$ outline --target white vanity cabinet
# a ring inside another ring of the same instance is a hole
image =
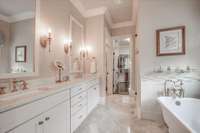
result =
[[[40,121],[40,117],[38,117],[36,118],[31,120],[12,130],[9,132],[7,133],[42,133],[43,129],[41,128],[43,128],[42,124],[43,124],[41,120]]]
[[[14,129],[7,133],[58,133],[67,133],[67,114],[66,110],[67,106],[67,102],[64,102],[54,107],[47,112],[29,121],[28,121]]]
[[[95,108],[99,101],[99,85],[97,84],[93,86],[91,86],[88,90],[88,113],[89,113]]]
[[[43,114],[43,119],[44,123],[43,128],[44,128],[43,133],[67,133],[67,110],[66,112],[67,108],[67,102],[65,102],[55,107],[47,112]]]
[[[49,94],[45,97],[42,97],[36,100],[31,101],[31,102],[24,105],[19,106],[0,113],[0,133],[73,133],[81,124],[92,110],[97,106],[99,99],[99,85],[98,80],[94,79],[94,80],[87,81],[75,84],[70,87],[65,89],[61,88],[61,91]]]
[[[70,96],[71,96],[70,100],[71,118],[71,133],[73,133],[78,127],[86,117],[87,115],[88,100],[87,99],[88,95],[87,94],[87,88],[82,85],[81,85],[79,86],[78,86],[71,88],[71,91]]]
[[[71,108],[71,133],[73,133],[81,124],[88,115],[97,105],[99,101],[99,83],[97,80],[93,80],[91,81],[83,83],[81,86],[78,87],[77,85],[75,88],[71,88],[71,98],[70,100],[71,104],[70,110]]]
[[[65,131],[60,133],[69,133],[70,131],[70,115],[68,117],[67,114],[70,114],[70,110],[69,111],[70,106],[69,99],[69,88],[64,91],[58,92],[54,94],[48,96],[32,102],[25,105],[20,106],[5,112],[0,113],[0,123],[1,131],[0,133],[27,133],[27,131],[31,133],[33,132],[40,133],[42,133],[38,131],[40,131],[41,127],[44,127],[41,129],[47,132],[50,133],[48,129],[50,127],[54,129],[59,129]],[[66,132],[66,128],[68,129],[67,132]],[[64,123],[63,125],[59,123]]]

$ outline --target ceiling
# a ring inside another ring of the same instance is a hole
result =
[[[28,12],[34,12],[35,8],[35,0],[0,0],[0,14],[7,17],[14,16],[14,15],[23,13]]]
[[[133,0],[79,0],[81,3],[87,10],[92,9],[103,7],[106,7],[110,13],[111,15],[112,21],[115,25],[117,23],[121,23],[127,21],[131,21],[132,19],[132,10]]]

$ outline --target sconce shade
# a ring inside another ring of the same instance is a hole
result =
[[[72,47],[71,42],[66,42],[64,45],[64,50],[67,55],[70,54],[70,53],[72,49]]]
[[[41,36],[40,43],[43,48],[46,48],[48,43],[48,38],[44,36],[42,38]]]
[[[51,50],[51,42],[52,38],[51,35],[51,31],[49,31],[48,35],[41,36],[40,41],[41,46],[44,48],[48,47],[46,46],[49,45],[49,53]]]

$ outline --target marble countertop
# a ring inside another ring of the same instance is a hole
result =
[[[40,86],[36,87],[37,88],[32,88],[28,90],[24,91],[20,91],[13,93],[7,94],[0,96],[0,113],[2,113],[13,109],[19,107],[33,102],[44,98],[66,90],[69,89],[75,85],[84,82],[89,82],[87,81],[98,79],[95,77],[89,77],[91,78],[78,79],[71,81],[61,83],[57,83]],[[10,97],[12,98],[9,98]]]
[[[172,79],[177,79],[188,80],[192,80],[199,81],[200,83],[200,73],[199,71],[195,71],[193,72],[177,73],[174,72],[172,73],[165,72],[159,73],[152,72],[144,75],[142,76],[141,77],[142,81],[160,81]]]

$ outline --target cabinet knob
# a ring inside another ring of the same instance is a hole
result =
[[[43,121],[39,121],[38,124],[39,125],[43,125],[45,123]]]
[[[50,120],[50,117],[46,117],[45,120],[46,121]]]
[[[93,89],[96,90],[96,88]]]

